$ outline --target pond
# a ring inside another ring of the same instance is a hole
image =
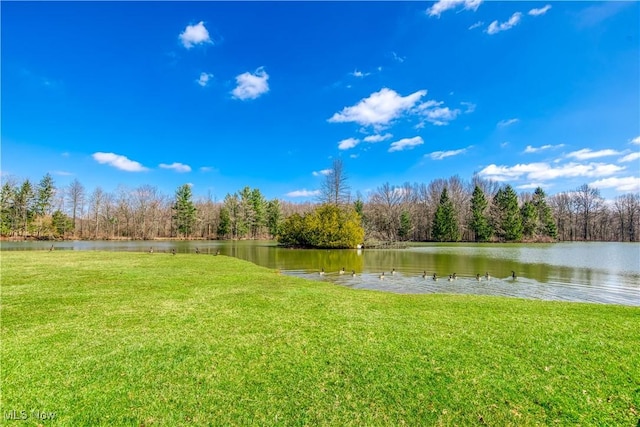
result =
[[[359,289],[369,289],[405,293],[451,293],[496,295],[537,299],[603,303],[640,306],[640,243],[580,242],[545,244],[415,244],[405,249],[325,250],[304,250],[280,248],[272,241],[67,241],[54,243],[56,250],[95,250],[143,252],[153,247],[156,254],[168,254],[173,249],[182,254],[195,254],[196,247],[204,256],[214,254],[219,250],[222,255],[232,256],[292,275]],[[0,242],[0,250],[46,250],[51,246],[51,242]],[[448,276],[455,273],[457,280],[448,281]],[[439,276],[438,282],[431,279],[434,272]],[[484,274],[489,272],[490,280],[485,279]],[[511,278],[513,270],[518,278]],[[384,272],[384,280],[378,277]],[[340,274],[342,267],[347,273]],[[323,268],[326,274],[319,274]],[[479,273],[481,280],[475,279]]]

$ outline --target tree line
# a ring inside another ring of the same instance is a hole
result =
[[[4,238],[27,239],[146,239],[169,238],[206,239],[270,239],[280,237],[283,242],[297,237],[292,228],[305,222],[320,235],[323,218],[316,215],[319,211],[335,219],[325,223],[331,228],[334,220],[341,221],[342,215],[352,221],[356,214],[364,233],[363,242],[439,241],[640,241],[640,193],[628,193],[606,201],[597,189],[585,184],[573,190],[549,196],[539,187],[533,192],[517,193],[511,185],[474,177],[467,183],[457,176],[425,183],[383,184],[364,197],[358,193],[352,195],[341,160],[336,160],[321,184],[318,198],[312,202],[294,203],[277,199],[267,200],[257,188],[246,187],[217,201],[210,194],[195,198],[189,185],[182,185],[171,195],[164,194],[151,184],[133,188],[122,186],[109,193],[98,186],[90,192],[76,179],[67,186],[58,188],[48,173],[38,183],[5,178],[0,191],[0,235]],[[330,210],[318,211],[324,206],[337,206],[343,213]],[[336,238],[324,233],[327,240]]]

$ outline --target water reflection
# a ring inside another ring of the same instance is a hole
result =
[[[423,244],[400,250],[295,250],[278,247],[271,241],[71,241],[55,243],[56,250],[148,251],[152,246],[155,253],[170,253],[173,248],[179,254],[195,254],[196,250],[205,255],[221,254],[242,259],[295,276],[325,281],[357,289],[369,289],[405,293],[455,293],[510,296],[539,299],[608,303],[640,306],[640,244],[618,243],[566,243],[535,245],[513,244]],[[51,244],[47,242],[0,242],[0,250],[47,250]],[[476,274],[483,276],[488,271],[493,279],[477,281]],[[445,277],[457,273],[458,280],[450,282]],[[434,272],[441,278],[436,283],[431,278]],[[518,276],[517,280],[510,279],[512,269]],[[382,272],[386,272],[384,281],[378,278]],[[343,267],[347,274],[338,274]],[[399,273],[391,276],[392,268]],[[317,274],[323,269],[326,275]],[[422,277],[423,272],[427,273],[427,279]],[[357,276],[350,276],[353,270]]]

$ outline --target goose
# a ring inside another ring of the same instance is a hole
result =
[[[148,253],[151,253],[149,254],[153,253],[153,249],[151,246],[148,251]]]
[[[319,274],[322,275],[326,274],[325,273],[324,268],[322,268]]]
[[[339,273],[341,275],[343,275],[345,273],[345,269],[343,266]]]
[[[449,275],[448,280],[450,282],[454,280],[452,275]]]
[[[196,254],[200,254],[200,252],[199,248],[196,248],[195,251]]]
[[[384,280],[385,276],[385,274],[383,271],[382,273],[379,277],[380,280]]]
[[[54,246],[53,243],[49,249],[49,251],[53,251],[54,250]]]
[[[479,272],[476,276],[476,280],[479,281],[481,281],[481,278]]]
[[[516,273],[513,271],[512,272],[512,279],[516,279],[517,277]]]
[[[457,274],[454,272],[452,276],[453,279],[456,280],[457,280]]]
[[[356,273],[355,270],[352,270],[352,274],[351,275],[352,277],[356,277]]]
[[[437,281],[438,279],[437,275],[435,272],[432,277],[433,281]]]
[[[424,280],[427,276],[427,274],[425,270],[422,275],[422,277]]]
[[[396,274],[395,268],[392,268],[391,274],[394,275]]]
[[[488,282],[490,280],[490,276],[488,272],[486,272],[485,274],[485,278]]]
[[[220,255],[220,251],[218,248],[215,255],[217,255],[215,256]]]
[[[171,255],[176,255],[176,253],[175,249],[172,249],[171,253],[173,254]]]

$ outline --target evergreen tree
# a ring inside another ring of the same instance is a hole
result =
[[[227,238],[231,230],[231,221],[229,211],[224,205],[220,210],[219,215],[219,221],[217,230],[217,234],[218,238]]]
[[[536,210],[538,219],[538,228],[535,232],[540,236],[545,236],[553,239],[557,238],[557,227],[550,208],[546,201],[546,195],[541,187],[537,187],[534,193],[533,200],[532,202]]]
[[[522,232],[525,237],[530,239],[536,237],[536,233],[538,229],[538,218],[536,210],[532,202],[528,201],[523,204],[521,209],[522,225]]]
[[[196,215],[196,208],[192,199],[192,194],[191,187],[189,184],[185,184],[177,189],[173,207],[174,213],[173,218],[178,234],[181,234],[185,237],[189,237],[192,233],[195,225]]]
[[[30,181],[26,179],[14,195],[14,206],[18,229],[23,236],[29,231],[29,226],[34,217],[35,211],[34,212],[35,202],[35,195],[33,187]]]
[[[261,236],[263,229],[266,223],[266,201],[260,190],[256,188],[251,191],[250,196],[250,202],[253,212],[251,224],[251,232],[253,239]]]
[[[39,183],[37,189],[37,197],[35,205],[35,211],[36,215],[48,215],[50,211],[53,200],[55,189],[54,182],[50,174],[47,173],[42,179]]]
[[[494,228],[499,238],[504,241],[516,241],[522,239],[522,220],[520,211],[518,207],[518,202],[517,195],[512,186],[508,185],[500,189],[496,194],[494,198],[493,209],[493,214]]]
[[[58,209],[52,214],[52,226],[56,237],[60,237],[64,238],[68,231],[73,231],[74,224],[72,219]]]
[[[266,225],[269,231],[269,233],[273,238],[279,235],[282,222],[282,214],[279,201],[276,198],[267,202],[266,209]]]
[[[403,210],[400,217],[400,226],[398,230],[398,235],[401,240],[408,240],[411,234],[412,226],[411,216],[409,212],[405,210]]]
[[[475,240],[478,242],[486,241],[490,239],[492,235],[492,228],[486,215],[487,211],[488,203],[484,193],[480,187],[476,185],[473,192],[471,202],[471,218],[469,226],[475,235]]]
[[[460,234],[457,221],[457,217],[453,203],[448,196],[447,190],[445,187],[442,191],[439,204],[436,210],[432,227],[432,236],[435,241],[458,241],[460,238]]]

